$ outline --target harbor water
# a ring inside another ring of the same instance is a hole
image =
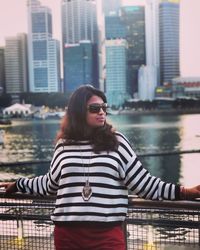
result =
[[[113,124],[116,129],[124,134],[129,140],[133,148],[138,155],[144,167],[148,169],[152,175],[158,176],[164,180],[175,183],[179,183],[188,187],[200,184],[200,153],[193,153],[152,156],[144,156],[145,154],[154,153],[163,153],[171,151],[187,151],[200,149],[200,114],[190,114],[180,115],[174,114],[150,115],[142,114],[136,115],[132,114],[108,115],[108,120]],[[4,143],[0,147],[0,163],[13,163],[29,161],[50,161],[53,154],[56,133],[58,130],[60,121],[55,119],[48,120],[13,120],[10,126],[1,127],[4,131]],[[48,170],[50,164],[36,164],[4,166],[0,166],[0,175],[1,181],[15,179],[21,176],[33,176],[43,174]]]

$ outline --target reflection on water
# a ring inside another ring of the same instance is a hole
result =
[[[137,153],[143,153],[178,150],[191,150],[200,148],[200,127],[199,125],[200,115],[126,115],[108,116],[108,118],[115,128],[125,134],[129,139],[132,146]],[[4,128],[5,132],[5,144],[0,153],[0,161],[5,162],[27,161],[36,160],[50,160],[53,153],[54,141],[59,125],[59,120],[46,120],[42,121],[14,121],[12,126]],[[187,154],[185,155],[176,155],[160,157],[144,157],[140,158],[143,164],[152,174],[160,177],[164,180],[172,182],[180,182],[183,184],[194,185],[199,183],[200,177],[197,162],[200,162],[200,154]],[[8,167],[0,170],[1,177],[3,176],[1,173],[6,171],[23,175],[34,175],[43,174],[48,168],[48,164],[40,166]]]
[[[21,161],[21,160],[25,161],[41,159],[50,159],[52,155],[52,151],[54,146],[54,141],[57,130],[59,126],[59,121],[53,121],[47,120],[49,121],[14,121],[12,127],[5,128],[6,133],[5,134],[5,144],[3,149],[1,153],[0,152],[1,161],[6,162],[10,162]]]

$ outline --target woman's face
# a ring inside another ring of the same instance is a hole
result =
[[[98,96],[94,95],[88,100],[87,105],[87,110],[86,121],[89,126],[94,128],[95,127],[99,127],[103,126],[106,120],[106,110],[107,104],[104,103],[102,99]]]

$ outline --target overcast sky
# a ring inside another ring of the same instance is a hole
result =
[[[180,0],[181,6],[181,23],[180,38],[181,44],[180,48],[181,58],[181,72],[182,76],[200,76],[200,27],[200,0]],[[4,40],[6,36],[14,36],[18,33],[23,32],[27,32],[27,21],[26,0],[0,0],[0,46],[5,44],[5,40]],[[60,0],[40,0],[42,4],[48,6],[52,9],[53,17],[53,37],[62,41],[60,36],[61,32],[60,7]],[[137,2],[142,4],[143,0],[124,0],[126,3],[131,4],[131,2]]]

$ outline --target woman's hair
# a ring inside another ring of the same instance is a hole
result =
[[[57,136],[57,140],[62,138],[68,143],[71,141],[85,140],[89,140],[93,146],[94,152],[98,153],[99,152],[105,150],[105,151],[116,150],[118,146],[118,142],[113,129],[111,125],[105,122],[104,126],[95,128],[93,130],[88,126],[86,118],[87,112],[87,104],[89,99],[94,95],[100,97],[105,104],[107,101],[106,97],[103,92],[97,89],[90,85],[83,85],[76,90],[71,96],[69,100],[66,114],[63,119],[61,123],[60,131],[59,131]]]

